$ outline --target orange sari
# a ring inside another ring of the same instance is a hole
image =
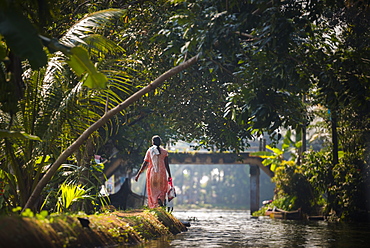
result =
[[[146,173],[146,180],[148,199],[148,204],[149,208],[154,208],[159,206],[158,200],[159,198],[164,205],[165,199],[168,188],[168,180],[167,173],[164,160],[168,156],[168,152],[160,146],[160,154],[154,156],[158,156],[154,159],[151,151],[152,147],[147,150],[144,161],[148,162],[148,165]],[[157,160],[157,165],[156,163]]]

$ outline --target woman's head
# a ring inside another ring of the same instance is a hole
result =
[[[161,138],[157,135],[156,135],[152,137],[152,144],[158,146],[160,146],[161,142]]]

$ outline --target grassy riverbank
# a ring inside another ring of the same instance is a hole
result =
[[[181,232],[186,231],[186,227],[177,219],[159,207],[159,209],[122,211],[116,211],[108,213],[93,215],[58,215],[52,216],[42,219],[34,217],[0,217],[0,247],[28,247],[49,247],[98,247],[111,246],[119,244],[135,244],[143,242],[163,236],[170,236]]]

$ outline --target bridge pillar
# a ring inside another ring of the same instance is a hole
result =
[[[256,165],[250,165],[250,209],[251,213],[255,212],[255,211],[259,210],[260,196],[260,168]]]

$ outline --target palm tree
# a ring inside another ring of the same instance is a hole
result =
[[[82,19],[69,29],[59,41],[48,40],[49,47],[61,47],[60,51],[48,55],[48,66],[33,71],[28,63],[23,63],[23,81],[26,85],[23,97],[17,103],[18,110],[14,113],[1,110],[0,114],[2,134],[7,134],[6,138],[0,140],[1,145],[0,152],[0,177],[7,186],[3,196],[4,200],[1,207],[9,207],[24,206],[40,178],[47,170],[51,162],[77,137],[90,125],[102,116],[107,109],[122,101],[131,91],[130,76],[122,69],[125,65],[123,49],[100,34],[102,30],[109,28],[116,24],[117,20],[124,15],[124,11],[112,9],[91,14]],[[95,147],[90,145],[88,153],[76,152],[72,162],[81,166],[91,152]],[[87,144],[95,144],[100,135],[96,133]],[[103,127],[108,129],[109,125]],[[112,67],[113,62],[116,66]]]

